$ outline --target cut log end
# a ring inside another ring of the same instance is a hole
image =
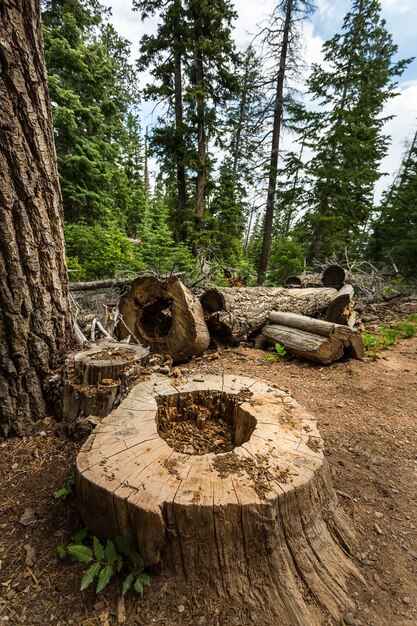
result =
[[[134,336],[142,343],[149,346],[151,351],[169,355],[175,363],[203,352],[209,345],[209,336],[200,303],[175,275],[166,279],[161,279],[151,276],[142,276],[132,282],[130,288],[121,298],[119,308],[123,323],[119,325],[119,338],[123,339],[130,334]]]
[[[112,414],[107,417],[83,447],[77,459],[76,479],[78,507],[87,526],[103,539],[121,534],[135,541],[147,565],[161,562],[176,575],[187,578],[189,585],[208,585],[219,594],[259,609],[278,623],[307,626],[322,624],[323,612],[337,618],[351,606],[347,585],[348,576],[360,574],[344,552],[354,535],[348,519],[339,509],[323,454],[323,442],[314,419],[285,393],[254,379],[230,376],[207,376],[204,382],[185,381],[174,389],[165,378],[154,376],[149,382],[138,385]],[[304,599],[309,595],[313,596],[320,611]],[[343,537],[343,550],[334,537]]]

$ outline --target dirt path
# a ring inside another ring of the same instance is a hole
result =
[[[331,466],[333,480],[343,507],[352,518],[358,531],[359,541],[355,556],[367,584],[351,588],[358,607],[355,614],[346,616],[347,623],[378,626],[387,625],[410,626],[417,623],[417,489],[416,485],[417,455],[417,336],[400,342],[384,353],[380,360],[352,361],[341,362],[325,368],[296,361],[265,361],[265,352],[241,347],[192,362],[182,367],[190,373],[234,372],[262,378],[293,394],[294,398],[316,416],[326,443],[326,454]],[[55,500],[52,493],[69,482],[77,446],[63,438],[53,421],[47,418],[24,439],[0,442],[0,624],[42,624],[95,626],[117,624],[116,606],[120,583],[113,582],[102,596],[96,598],[92,591],[78,592],[81,570],[78,565],[58,562],[55,554],[62,537],[68,538],[80,525],[73,503]],[[179,586],[165,574],[154,575],[143,599],[128,594],[125,605],[126,624],[146,626],[153,624],[169,626],[190,624],[199,626],[263,624],[256,614],[249,615],[240,608],[220,605],[215,597],[201,596],[194,590]],[[20,522],[26,510],[28,526]]]

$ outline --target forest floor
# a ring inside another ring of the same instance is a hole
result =
[[[227,372],[261,378],[291,393],[295,399],[316,417],[326,445],[325,454],[330,464],[333,482],[343,508],[352,519],[358,532],[358,542],[353,556],[365,580],[366,584],[352,583],[351,594],[356,604],[355,614],[346,616],[340,624],[410,626],[417,623],[417,480],[417,336],[399,342],[382,352],[378,360],[367,358],[363,361],[346,360],[324,367],[290,359],[265,360],[266,352],[243,346],[209,354],[180,367],[192,374]],[[78,444],[67,439],[59,426],[48,416],[23,438],[0,442],[0,624],[108,626],[114,624],[141,625],[249,626],[266,624],[257,615],[237,606],[228,606],[209,593],[203,594],[171,579],[167,572],[155,573],[142,599],[131,591],[120,603],[120,580],[113,580],[102,594],[95,596],[93,590],[78,591],[83,567],[57,558],[56,547],[81,527],[72,496],[65,501],[53,497],[57,490],[70,483]],[[406,312],[387,307],[367,315],[367,329],[371,329],[382,319],[406,318],[406,313],[417,312],[417,301]]]

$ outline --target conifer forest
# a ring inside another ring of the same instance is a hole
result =
[[[417,402],[417,62],[414,57],[416,0],[0,0],[0,626],[415,626],[417,622]]]
[[[379,168],[392,139],[384,133],[384,105],[396,95],[396,83],[412,59],[399,59],[397,47],[382,17],[379,0],[354,0],[340,31],[323,44],[323,65],[314,64],[307,79],[299,80],[308,59],[303,58],[303,25],[316,9],[309,0],[279,1],[270,17],[260,24],[248,49],[238,52],[232,35],[236,13],[232,1],[170,0],[162,4],[151,0],[133,0],[134,7],[145,24],[157,21],[157,27],[140,39],[138,59],[131,60],[130,44],[113,29],[110,12],[95,0],[45,0],[42,5],[45,51],[59,171],[64,206],[67,258],[71,280],[90,280],[143,271],[163,273],[184,272],[192,277],[208,271],[215,282],[231,277],[242,284],[279,285],[289,275],[314,267],[315,262],[366,260],[410,278],[416,270],[417,212],[415,194],[417,159],[415,136],[408,136],[402,163],[382,196],[375,200],[375,185],[383,174]],[[140,117],[143,106],[155,107],[157,121],[149,128]],[[283,149],[283,135],[291,139]]]

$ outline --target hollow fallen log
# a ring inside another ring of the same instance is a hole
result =
[[[111,341],[101,341],[89,349],[74,355],[67,363],[63,397],[63,417],[67,427],[71,433],[78,429],[88,433],[84,419],[90,416],[103,417],[109,414],[114,407],[115,402],[121,398],[133,384],[139,380],[143,364],[150,352],[141,346],[124,344]]]
[[[271,311],[277,309],[284,311],[299,313],[304,315],[315,316],[325,311],[337,292],[330,288],[291,289],[266,287],[255,287],[251,288],[215,288],[207,290],[200,298],[206,320],[210,333],[223,341],[231,343],[237,343],[260,331],[268,320]]]
[[[332,618],[335,622],[352,607],[347,585],[350,575],[362,580],[355,565],[347,555],[353,548],[355,536],[350,520],[338,506],[316,421],[286,393],[250,378],[227,375],[205,377],[204,382],[184,381],[174,389],[166,379],[155,376],[148,382],[139,384],[113,413],[106,417],[80,451],[76,464],[76,498],[82,518],[91,531],[104,540],[121,534],[135,544],[147,565],[161,564],[180,578],[186,578],[190,587],[209,588],[247,608],[256,609],[258,623],[298,626],[320,626]],[[203,445],[211,445],[209,452]]]
[[[123,339],[130,334],[137,338],[142,344],[148,346],[152,352],[169,355],[174,362],[182,361],[192,356],[200,354],[208,347],[210,339],[203,312],[200,302],[177,277],[173,276],[165,279],[159,279],[153,276],[141,276],[132,282],[130,288],[122,297],[119,304],[119,309],[123,323],[118,326],[119,339]]]
[[[333,287],[339,289],[349,280],[349,276],[348,272],[340,266],[335,264],[336,265],[331,265],[325,268],[322,275],[322,282],[325,286],[329,287]]]

